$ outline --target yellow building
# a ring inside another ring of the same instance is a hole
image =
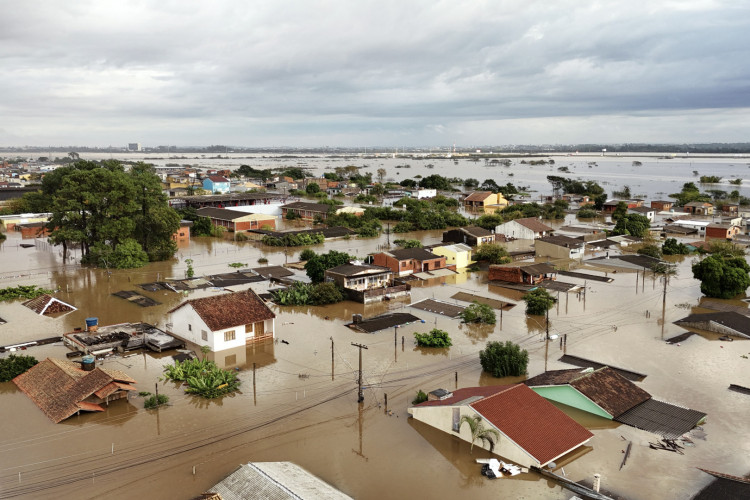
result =
[[[462,269],[467,267],[472,264],[471,255],[471,247],[462,243],[455,244],[447,245],[436,247],[431,249],[432,253],[437,255],[446,257],[446,266],[455,266],[456,269]]]
[[[470,211],[488,213],[493,213],[497,210],[507,207],[509,203],[502,194],[489,191],[474,191],[467,196],[464,200],[464,206],[466,210]]]

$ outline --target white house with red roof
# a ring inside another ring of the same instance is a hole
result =
[[[273,339],[275,314],[253,290],[231,293],[189,300],[169,311],[168,329],[171,334],[198,345],[207,345],[213,353],[268,339]]]
[[[430,400],[409,408],[409,413],[417,420],[471,443],[472,437],[468,425],[460,426],[462,417],[479,415],[485,428],[498,430],[500,438],[494,447],[493,453],[520,465],[542,467],[575,450],[590,440],[593,434],[524,384],[507,386],[476,387],[459,389],[451,393],[443,390],[433,391],[430,395]],[[489,445],[476,441],[475,445],[489,449]]]

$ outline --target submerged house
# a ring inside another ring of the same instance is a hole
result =
[[[453,229],[443,232],[442,241],[444,243],[458,243],[465,244],[471,247],[479,246],[486,243],[493,243],[496,241],[496,237],[493,232],[478,226],[471,226]]]
[[[502,281],[510,283],[528,285],[535,285],[545,280],[555,280],[556,271],[554,267],[544,262],[539,264],[515,265],[511,264],[505,265],[491,265],[489,268],[488,279],[491,281]]]
[[[27,301],[23,302],[23,305],[40,315],[52,315],[61,313],[65,313],[77,310],[77,308],[47,294],[45,294]]]
[[[79,363],[48,358],[12,380],[53,422],[57,423],[83,411],[106,411],[100,406],[122,398],[127,398],[129,392],[137,389],[132,386],[136,381],[120,370],[100,367],[94,367],[93,363],[89,364],[92,369],[84,370]]]
[[[583,259],[585,248],[585,244],[584,240],[567,236],[559,235],[553,235],[537,239],[534,244],[535,248],[536,257],[551,257],[556,259],[560,258],[565,259]]]
[[[512,220],[496,226],[495,231],[496,235],[504,234],[506,238],[520,239],[535,239],[544,237],[549,235],[555,230],[545,224],[540,221],[540,219],[533,217]]]
[[[575,450],[589,441],[593,434],[546,400],[523,384],[516,385],[463,388],[452,392],[441,390],[430,392],[430,400],[409,408],[409,412],[415,419],[452,435],[467,442],[473,442],[468,426],[461,426],[461,418],[479,416],[485,428],[497,430],[500,437],[494,448],[495,454],[520,465],[542,467]],[[475,442],[476,446],[486,447],[485,443]]]
[[[347,298],[355,302],[366,303],[385,300],[408,295],[411,287],[407,284],[392,286],[393,271],[386,267],[361,264],[344,264],[325,271],[325,281],[335,283],[343,289]]]
[[[468,245],[461,243],[433,247],[429,250],[436,255],[446,257],[446,267],[455,267],[455,269],[462,269],[467,267],[472,264],[472,249]]]
[[[394,273],[398,277],[426,271],[432,271],[446,267],[446,257],[434,254],[428,250],[421,248],[405,248],[378,253],[373,255],[373,263],[378,266],[390,268]]]
[[[719,334],[735,336],[750,339],[750,317],[734,311],[721,311],[723,312],[702,313],[690,315],[673,322],[675,324],[687,328],[702,330]]]
[[[231,500],[235,499],[250,500],[316,500],[325,498],[331,500],[351,500],[351,498],[296,464],[289,462],[256,462],[241,465],[230,475],[212,487],[199,498],[203,500]]]
[[[544,398],[576,408],[598,416],[671,438],[676,438],[689,431],[706,418],[705,413],[653,399],[651,395],[609,367],[605,366],[596,370],[590,369],[576,369],[548,371],[523,382]]]
[[[273,339],[275,314],[253,290],[231,293],[189,300],[170,310],[168,323],[169,333],[198,345],[207,345],[213,353],[267,339]]]

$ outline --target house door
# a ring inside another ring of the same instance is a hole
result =
[[[264,322],[259,322],[254,324],[255,334],[256,338],[264,335]]]

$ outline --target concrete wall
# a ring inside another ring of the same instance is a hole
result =
[[[503,234],[506,236],[518,239],[528,239],[532,240],[535,239],[535,232],[514,221],[510,221],[496,226],[495,231],[496,234]]]

